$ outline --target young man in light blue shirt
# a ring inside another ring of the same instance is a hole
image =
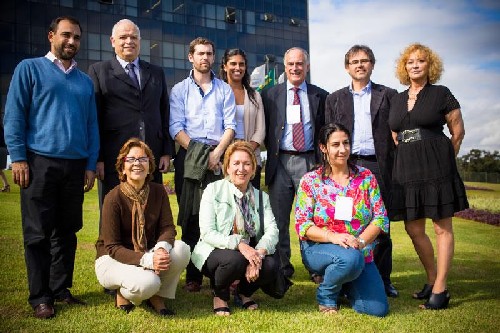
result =
[[[190,43],[188,59],[194,65],[188,77],[174,86],[170,94],[170,118],[169,127],[170,135],[180,146],[174,161],[175,171],[175,188],[179,204],[179,222],[182,226],[182,240],[193,249],[199,238],[199,216],[196,210],[198,202],[189,202],[188,210],[182,200],[182,193],[189,184],[184,178],[184,163],[186,155],[198,143],[207,149],[207,155],[205,159],[194,160],[194,164],[206,174],[205,179],[214,180],[221,177],[220,162],[226,149],[233,139],[236,127],[235,112],[235,98],[230,86],[216,77],[211,69],[214,63],[215,55],[214,43],[207,39],[199,37]],[[202,283],[202,273],[190,262],[187,268],[186,279],[186,290],[193,292],[199,291]],[[203,182],[204,187],[209,183]]]

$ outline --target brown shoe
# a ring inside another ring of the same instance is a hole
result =
[[[37,305],[34,309],[34,315],[36,318],[43,319],[48,319],[54,317],[55,313],[55,310],[53,306],[49,304],[43,303]]]
[[[201,284],[197,282],[193,281],[188,281],[184,287],[185,290],[189,292],[200,292],[201,288]]]
[[[57,302],[65,303],[69,305],[86,305],[86,302],[83,301],[77,298],[70,294],[69,294],[65,297],[56,299]]]

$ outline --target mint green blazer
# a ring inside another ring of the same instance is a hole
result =
[[[234,199],[235,194],[240,199],[243,195],[228,179],[223,179],[209,184],[204,191],[200,204],[199,222],[200,230],[200,238],[192,253],[191,259],[193,263],[200,271],[211,252],[215,249],[228,249],[237,250],[237,247],[241,240],[242,236],[237,234],[230,234],[232,230],[235,217],[238,207]],[[278,238],[279,233],[274,216],[272,211],[267,193],[263,192],[264,222],[264,232],[260,231],[259,210],[259,191],[254,188],[255,202],[255,209],[250,213],[254,222],[257,236],[257,242],[256,249],[265,249],[268,255],[274,254]]]

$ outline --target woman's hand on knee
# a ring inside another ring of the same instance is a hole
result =
[[[156,273],[159,274],[159,272],[168,270],[169,269],[170,261],[170,257],[169,252],[162,248],[158,248],[154,253],[153,260],[153,267]]]

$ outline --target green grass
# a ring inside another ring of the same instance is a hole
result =
[[[84,206],[84,228],[77,234],[79,239],[75,271],[73,293],[89,303],[87,307],[56,305],[57,315],[54,319],[44,321],[32,318],[32,311],[27,302],[28,291],[23,252],[18,187],[12,187],[12,193],[0,193],[0,332],[215,332],[457,332],[495,332],[500,326],[500,251],[497,245],[500,238],[500,228],[460,219],[454,219],[456,242],[455,257],[449,279],[449,287],[452,296],[450,308],[444,311],[422,311],[418,309],[419,301],[411,299],[410,294],[421,287],[425,280],[423,270],[402,224],[398,222],[392,224],[392,236],[394,244],[393,281],[401,295],[398,299],[390,299],[390,314],[382,319],[357,314],[349,307],[342,307],[337,316],[323,316],[317,310],[315,299],[315,285],[310,281],[301,262],[295,234],[292,229],[293,261],[296,268],[295,283],[283,300],[271,299],[259,291],[254,296],[261,310],[250,312],[233,307],[233,314],[226,318],[215,317],[211,310],[211,298],[206,279],[201,293],[189,294],[180,288],[185,282],[182,276],[176,300],[168,303],[178,314],[172,319],[162,319],[140,305],[127,315],[115,309],[111,297],[104,294],[94,275],[95,240],[97,236],[98,218],[97,191],[93,190],[86,195]],[[178,208],[173,195],[170,202],[175,216]],[[432,224],[428,221],[428,230],[433,240]],[[500,195],[494,192],[497,201]]]
[[[471,208],[485,210],[495,213],[500,213],[500,184],[492,184],[478,183],[472,182],[466,184],[476,187],[485,188],[493,191],[476,190],[472,190],[468,191],[468,197],[469,203]]]

